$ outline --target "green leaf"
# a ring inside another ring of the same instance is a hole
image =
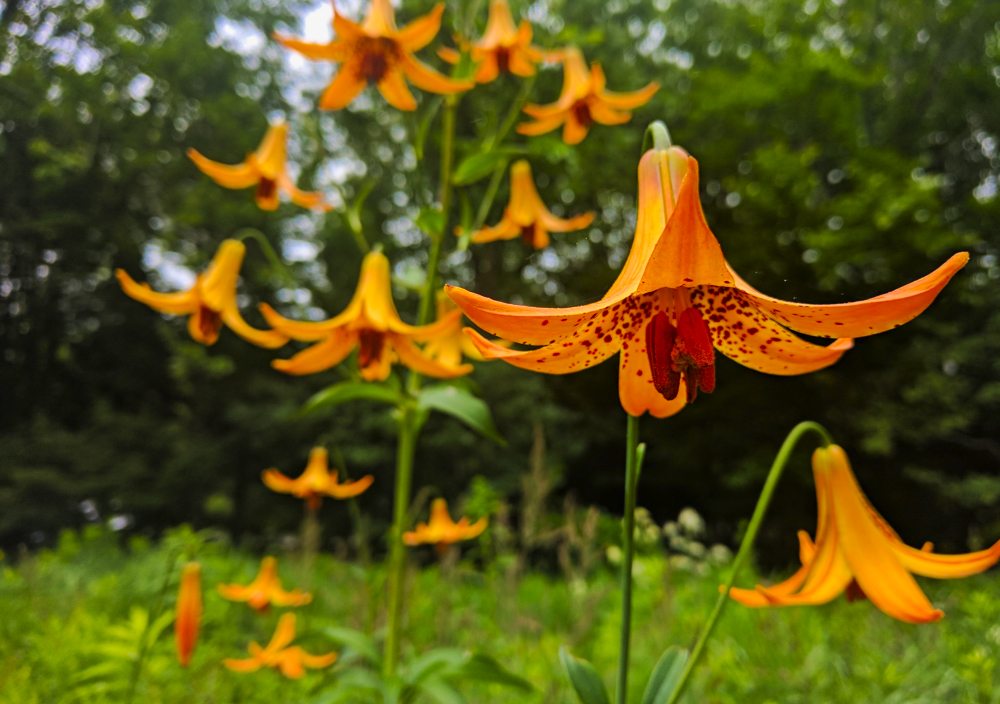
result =
[[[580,702],[584,704],[610,704],[610,700],[601,677],[589,662],[573,657],[566,648],[562,647],[559,652],[560,659]]]
[[[397,389],[390,385],[372,382],[350,381],[344,381],[330,386],[316,393],[303,405],[302,413],[306,414],[325,409],[350,401],[361,399],[370,400],[397,406],[405,399]]]
[[[468,185],[488,176],[499,168],[504,168],[507,161],[514,156],[523,153],[521,149],[501,148],[477,153],[465,158],[456,168],[452,179],[454,184],[458,186]]]
[[[640,704],[665,704],[678,684],[689,655],[688,650],[675,646],[667,648],[653,669]]]
[[[438,207],[430,206],[421,208],[414,222],[419,229],[428,234],[435,235],[441,233],[444,226],[444,214]]]
[[[415,685],[431,677],[436,676],[446,670],[454,669],[462,665],[466,658],[466,653],[462,650],[451,648],[439,648],[430,651],[416,658],[408,663],[402,675],[404,681],[411,685]]]
[[[468,657],[467,662],[457,669],[455,675],[463,679],[491,683],[519,689],[523,691],[531,691],[535,688],[528,681],[506,669],[492,657],[479,653],[474,653]]]
[[[452,685],[444,681],[435,678],[420,684],[416,689],[423,694],[430,700],[439,704],[465,704],[466,700]]]
[[[481,434],[500,444],[507,444],[496,428],[489,408],[486,403],[465,389],[452,385],[440,384],[423,388],[418,397],[418,407],[422,410],[436,410],[456,418]]]
[[[353,629],[340,627],[328,627],[323,629],[322,633],[335,643],[351,650],[372,664],[378,664],[381,658],[378,650],[372,638],[361,632]]]

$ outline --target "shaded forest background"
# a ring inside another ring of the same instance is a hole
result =
[[[226,334],[209,350],[188,339],[181,320],[163,318],[122,295],[112,275],[118,266],[160,288],[179,287],[186,271],[202,268],[220,241],[246,227],[260,229],[285,257],[294,282],[251,242],[243,282],[249,301],[267,300],[295,316],[337,312],[352,293],[360,257],[344,221],[345,207],[367,183],[375,187],[361,216],[367,232],[389,234],[404,317],[414,317],[414,272],[424,249],[413,218],[430,199],[437,150],[433,128],[422,156],[406,143],[433,100],[427,95],[418,116],[402,114],[369,97],[338,114],[318,114],[311,104],[330,67],[294,65],[267,36],[276,28],[296,33],[306,5],[270,0],[7,0],[0,19],[0,546],[42,545],[67,526],[114,517],[125,531],[153,532],[182,522],[220,526],[253,546],[297,528],[299,505],[270,496],[258,476],[268,466],[296,474],[314,443],[326,443],[351,474],[374,473],[376,486],[359,500],[374,532],[384,530],[390,514],[395,425],[384,411],[359,401],[317,416],[299,416],[301,402],[348,371],[296,379],[270,369],[271,354]],[[794,422],[810,418],[826,423],[851,454],[868,495],[906,539],[917,544],[931,537],[944,552],[974,546],[1000,533],[1000,197],[1000,5],[976,0],[888,1],[543,0],[512,5],[532,18],[541,46],[576,43],[605,66],[611,88],[629,90],[656,79],[662,90],[625,128],[596,128],[579,148],[567,148],[554,136],[525,141],[545,199],[570,211],[596,209],[597,221],[586,234],[557,236],[552,250],[529,254],[518,241],[479,247],[447,258],[445,278],[502,299],[563,306],[593,300],[606,290],[627,250],[634,220],[635,172],[645,123],[660,118],[701,163],[703,205],[732,265],[758,289],[785,298],[833,303],[879,294],[929,272],[955,250],[968,249],[973,258],[926,315],[896,331],[863,341],[830,370],[803,378],[766,377],[721,359],[718,390],[671,420],[642,422],[649,447],[639,500],[661,522],[686,505],[699,509],[720,540],[731,541],[748,515],[777,445]],[[537,429],[543,430],[553,513],[567,496],[619,512],[624,420],[616,394],[617,366],[611,363],[571,377],[539,377],[501,364],[479,365],[471,381],[491,405],[508,445],[497,447],[445,417],[430,422],[417,458],[416,483],[457,499],[477,476],[475,498],[519,506]],[[303,166],[300,184],[321,186],[341,206],[324,218],[285,206],[275,214],[258,211],[247,193],[219,190],[183,156],[187,146],[235,163],[256,146],[270,116],[280,112],[293,122],[292,159]],[[771,562],[792,561],[794,529],[813,525],[813,489],[804,454],[782,485],[763,537]],[[459,150],[475,148],[518,89],[502,82],[478,89],[461,102]],[[561,72],[549,68],[538,77],[532,97],[544,103],[557,95]],[[451,2],[441,40],[452,34],[454,18],[473,16],[472,3]],[[330,511],[328,535],[347,532],[347,511]],[[431,2],[406,0],[402,20],[427,10]],[[482,182],[462,196],[475,209]],[[504,189],[489,220],[499,218]]]

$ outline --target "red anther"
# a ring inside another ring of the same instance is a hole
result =
[[[710,394],[715,388],[714,350],[708,327],[697,308],[689,307],[682,311],[678,318],[678,326],[677,343],[674,348],[672,358],[674,368],[683,373],[686,382],[687,398],[688,403],[695,401],[699,390]]]
[[[256,197],[261,200],[267,200],[273,197],[275,193],[277,185],[275,180],[263,176],[258,183],[256,191]]]
[[[359,354],[358,361],[360,369],[365,369],[370,365],[377,362],[381,357],[384,344],[384,334],[380,332],[371,330],[361,330],[359,337]]]
[[[202,337],[206,340],[212,340],[216,339],[222,326],[221,314],[205,305],[200,305],[197,320],[197,324]]]
[[[695,401],[699,390],[710,394],[715,388],[714,350],[708,327],[697,308],[688,307],[678,315],[677,327],[673,326],[664,311],[653,316],[646,328],[647,352],[654,386],[668,401],[677,397],[681,376],[685,381],[687,402]]]
[[[672,356],[677,336],[677,330],[671,323],[666,313],[661,311],[653,316],[646,328],[646,345],[647,355],[651,371],[653,384],[657,391],[669,400],[675,399],[679,390],[680,374],[673,369]]]

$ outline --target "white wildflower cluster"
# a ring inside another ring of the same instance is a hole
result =
[[[680,511],[676,520],[666,522],[662,528],[662,534],[667,543],[670,567],[699,574],[706,574],[710,567],[726,564],[732,559],[732,552],[723,544],[714,544],[710,546],[705,545],[706,527],[704,519],[696,510],[690,507],[685,507]]]

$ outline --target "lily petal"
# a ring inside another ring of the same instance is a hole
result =
[[[288,341],[289,337],[275,330],[260,330],[251,326],[244,320],[236,306],[229,306],[222,313],[222,320],[225,325],[236,334],[248,342],[267,349],[276,349],[284,345]]]
[[[115,273],[123,292],[130,297],[160,312],[175,315],[192,313],[197,308],[198,298],[193,288],[187,291],[172,293],[162,293],[152,290],[147,283],[140,284],[133,280],[125,270],[118,268]]]
[[[950,280],[969,260],[969,253],[962,252],[954,255],[932,273],[893,291],[859,302],[823,305],[814,305],[783,301],[761,293],[734,274],[735,286],[745,293],[750,299],[770,316],[782,324],[801,333],[823,337],[861,337],[889,330],[913,319],[927,308]]]
[[[320,208],[324,210],[330,210],[331,206],[327,204],[321,192],[309,192],[299,189],[285,173],[278,180],[278,187],[285,192],[293,203],[302,207],[309,209],[315,209]]]
[[[849,339],[841,339],[828,346],[817,345],[803,340],[772,320],[754,305],[743,299],[740,292],[731,288],[703,287],[694,290],[691,296],[692,304],[701,311],[708,325],[714,347],[731,359],[749,368],[766,373],[780,375],[798,375],[818,370],[834,364],[854,343]]]
[[[604,361],[620,349],[621,342],[617,337],[609,333],[605,334],[599,324],[594,324],[581,333],[575,333],[570,337],[557,340],[540,348],[529,350],[514,350],[503,347],[486,339],[471,329],[465,330],[483,356],[488,359],[501,359],[510,364],[525,369],[553,374],[566,374],[576,372]]]
[[[417,87],[423,90],[439,94],[452,94],[468,90],[473,86],[472,82],[450,78],[436,71],[411,55],[404,54],[401,62],[402,70],[410,81]]]
[[[334,78],[324,91],[318,102],[319,109],[329,111],[342,109],[352,102],[368,84],[352,61],[340,67]]]
[[[398,69],[389,69],[377,85],[378,90],[390,105],[404,111],[414,111],[417,106],[416,100],[406,84],[402,71]]]
[[[444,3],[437,3],[432,10],[425,15],[409,23],[399,30],[395,37],[398,42],[409,52],[414,52],[423,48],[435,38],[439,31],[444,10]]]
[[[392,334],[389,340],[398,357],[400,362],[418,373],[435,378],[455,378],[470,373],[473,369],[472,365],[466,364],[455,366],[445,365],[428,357],[421,351],[407,338],[397,334]]]
[[[311,61],[330,61],[339,62],[345,58],[345,49],[339,40],[327,43],[316,43],[304,41],[277,33],[273,33],[273,38],[282,45],[300,54]]]
[[[622,349],[619,364],[619,396],[622,407],[629,415],[639,416],[647,412],[658,418],[664,418],[674,415],[682,410],[686,404],[686,384],[682,377],[677,396],[672,400],[668,400],[655,388],[644,341],[637,336],[633,338],[628,349]]]
[[[207,158],[195,149],[189,148],[186,155],[191,159],[200,171],[207,175],[220,186],[232,189],[243,189],[256,184],[260,177],[259,171],[250,163],[245,161],[239,164],[231,165],[220,163]]]
[[[838,446],[831,446],[825,450],[828,456],[815,461],[825,463],[830,483],[830,490],[834,507],[833,516],[843,543],[842,551],[860,588],[876,606],[889,615],[909,623],[923,623],[939,620],[944,612],[934,608],[915,581],[896,556],[888,539],[871,518],[861,497],[861,492],[851,471],[846,456]]]
[[[338,364],[345,359],[357,343],[357,334],[343,331],[335,330],[329,333],[327,338],[303,350],[289,359],[276,359],[271,362],[273,368],[291,375],[302,375],[316,373],[330,368]]]

